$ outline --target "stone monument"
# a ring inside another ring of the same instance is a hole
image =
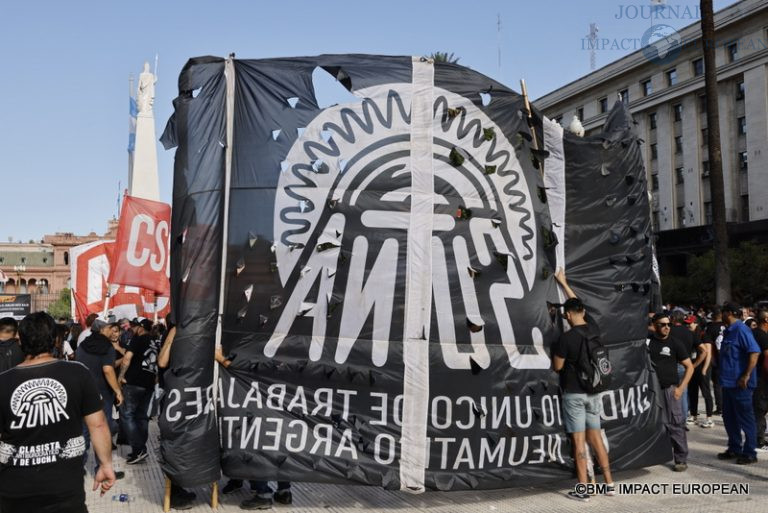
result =
[[[135,147],[133,157],[133,162],[128,184],[130,184],[129,195],[152,200],[159,201],[159,189],[157,163],[157,147],[153,109],[155,90],[154,86],[157,79],[150,69],[149,63],[145,61],[142,73],[139,77],[137,96],[137,106],[138,110],[136,122]]]

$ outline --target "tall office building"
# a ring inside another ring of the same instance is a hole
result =
[[[652,192],[652,215],[654,228],[659,232],[659,256],[671,266],[681,268],[687,255],[705,250],[712,242],[711,222],[712,211],[710,195],[704,67],[700,23],[696,22],[666,37],[682,43],[671,48],[661,46],[664,64],[648,58],[648,51],[638,50],[544,96],[533,102],[546,115],[567,127],[574,115],[580,118],[588,134],[599,132],[613,103],[618,99],[627,103],[637,124],[638,132],[645,142],[643,152],[649,187]],[[768,237],[768,3],[763,0],[743,0],[715,13],[716,55],[721,141],[727,221],[734,240]]]

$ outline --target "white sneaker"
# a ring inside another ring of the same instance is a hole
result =
[[[691,416],[689,416],[686,420],[686,424],[690,424],[691,425],[696,423],[697,421],[697,417]]]
[[[712,419],[708,418],[700,423],[698,427],[705,428],[710,428],[714,427],[715,423]]]
[[[756,451],[763,452],[768,452],[768,443],[765,443],[761,445],[757,447],[756,446]]]

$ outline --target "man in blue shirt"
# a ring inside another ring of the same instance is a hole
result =
[[[719,459],[736,459],[737,464],[749,464],[757,462],[756,447],[756,423],[753,410],[752,395],[757,383],[755,370],[760,350],[750,329],[740,319],[742,309],[732,303],[725,303],[722,308],[723,320],[726,326],[719,351],[720,381],[722,389],[723,403],[723,420],[728,436],[728,447],[726,451],[717,455]],[[742,442],[742,431],[745,437]]]

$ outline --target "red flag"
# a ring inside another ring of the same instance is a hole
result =
[[[110,260],[111,270],[109,277],[109,284],[131,285],[153,291],[159,295],[168,295],[170,290],[169,279],[169,240],[171,208],[168,204],[126,195],[121,212],[114,252]]]
[[[116,245],[113,241],[96,241],[75,247],[70,250],[71,279],[75,318],[82,322],[91,313],[101,314],[108,305],[107,312],[119,318],[127,318],[142,317],[153,318],[156,310],[159,318],[165,316],[170,310],[169,297],[158,297],[151,291],[132,286],[111,287],[112,294],[107,305],[107,278],[110,273],[109,259]]]

